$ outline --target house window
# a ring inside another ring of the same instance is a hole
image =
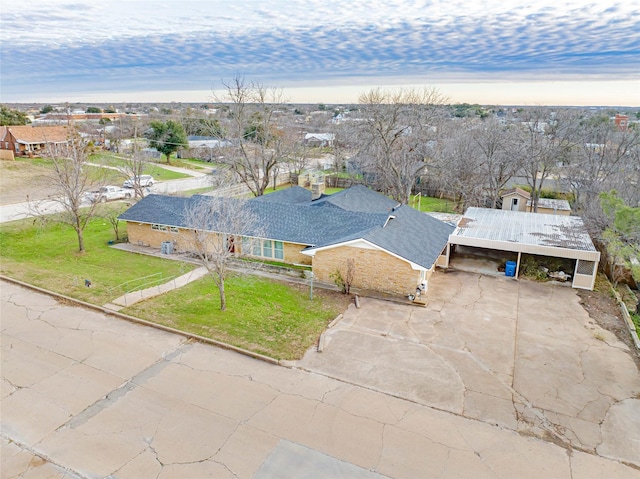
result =
[[[259,240],[253,240],[251,243],[251,254],[255,256],[261,256],[261,244]]]
[[[283,260],[284,258],[284,246],[282,241],[263,240],[252,238],[242,237],[242,250],[244,254],[253,256]]]
[[[152,224],[151,227],[152,230],[160,231],[165,232],[178,233],[180,230],[176,227],[171,227],[164,225],[156,224]]]
[[[279,241],[274,241],[274,258],[277,259],[283,260],[284,258],[284,252],[283,243]]]

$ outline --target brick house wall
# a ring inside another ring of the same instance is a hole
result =
[[[314,278],[321,282],[330,283],[334,282],[330,275],[339,269],[344,272],[346,268],[346,260],[350,258],[355,261],[355,273],[352,287],[403,295],[414,292],[420,280],[420,271],[413,270],[410,264],[383,251],[355,247],[343,246],[335,248],[317,251],[313,259],[313,266]]]
[[[133,222],[127,222],[127,228],[128,242],[134,244],[141,244],[155,248],[161,248],[161,243],[164,241],[176,241],[176,248],[178,248],[182,234],[162,231],[152,230],[150,224],[140,224]]]
[[[175,250],[178,251],[189,251],[190,233],[182,228],[177,233],[169,231],[160,231],[152,229],[150,224],[140,224],[133,222],[127,222],[127,230],[129,242],[133,244],[139,244],[160,249],[163,241],[173,241]],[[307,245],[291,243],[283,243],[284,253],[284,262],[291,264],[302,264],[311,265],[311,258],[300,253]],[[242,254],[242,241],[238,238],[234,240],[236,253]]]
[[[283,243],[284,251],[284,262],[291,264],[297,264],[312,265],[312,258],[300,252],[308,246],[306,245],[291,243]]]

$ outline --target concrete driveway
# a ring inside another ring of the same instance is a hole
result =
[[[339,323],[326,333],[323,352],[310,351],[297,363],[299,367],[500,427],[606,457],[640,466],[640,375],[628,348],[612,334],[594,323],[579,303],[579,297],[571,287],[460,272],[438,272],[430,279],[427,308],[363,298],[359,310],[352,305]]]
[[[466,477],[497,479],[512,477],[568,479],[614,477],[621,479],[637,478],[637,470],[615,461],[576,450],[569,454],[563,447],[502,428],[313,373],[276,366],[178,336],[55,300],[50,297],[0,280],[1,353],[0,477],[7,478],[246,478],[263,479],[287,477],[365,479],[435,477],[446,479]],[[337,336],[330,347],[338,345]]]

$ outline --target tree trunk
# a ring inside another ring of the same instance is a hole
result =
[[[170,153],[166,154],[166,162],[169,166],[170,162]]]
[[[219,289],[220,297],[220,310],[225,312],[226,308],[226,299],[225,292],[224,279],[221,278],[218,285]]]
[[[82,229],[77,228],[76,230],[78,242],[79,252],[82,253],[85,251],[84,241],[83,237],[83,233]]]

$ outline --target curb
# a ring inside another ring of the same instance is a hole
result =
[[[279,360],[226,343],[169,327],[131,316],[100,306],[44,289],[0,274],[0,279],[47,295],[56,298],[73,303],[80,306],[100,312],[108,316],[112,316],[134,323],[150,327],[185,337],[203,343],[215,346],[251,357],[271,364],[291,367],[286,360]]]
[[[611,290],[622,313],[623,318],[629,332],[637,350],[640,351],[640,339],[635,325],[631,319],[630,314],[628,310],[626,305],[622,299],[619,293],[610,285]]]
[[[324,331],[321,334],[319,338],[317,348],[316,347],[317,352],[323,352],[326,340],[326,333],[332,328],[343,318],[343,314],[341,312],[335,319],[331,321]]]

